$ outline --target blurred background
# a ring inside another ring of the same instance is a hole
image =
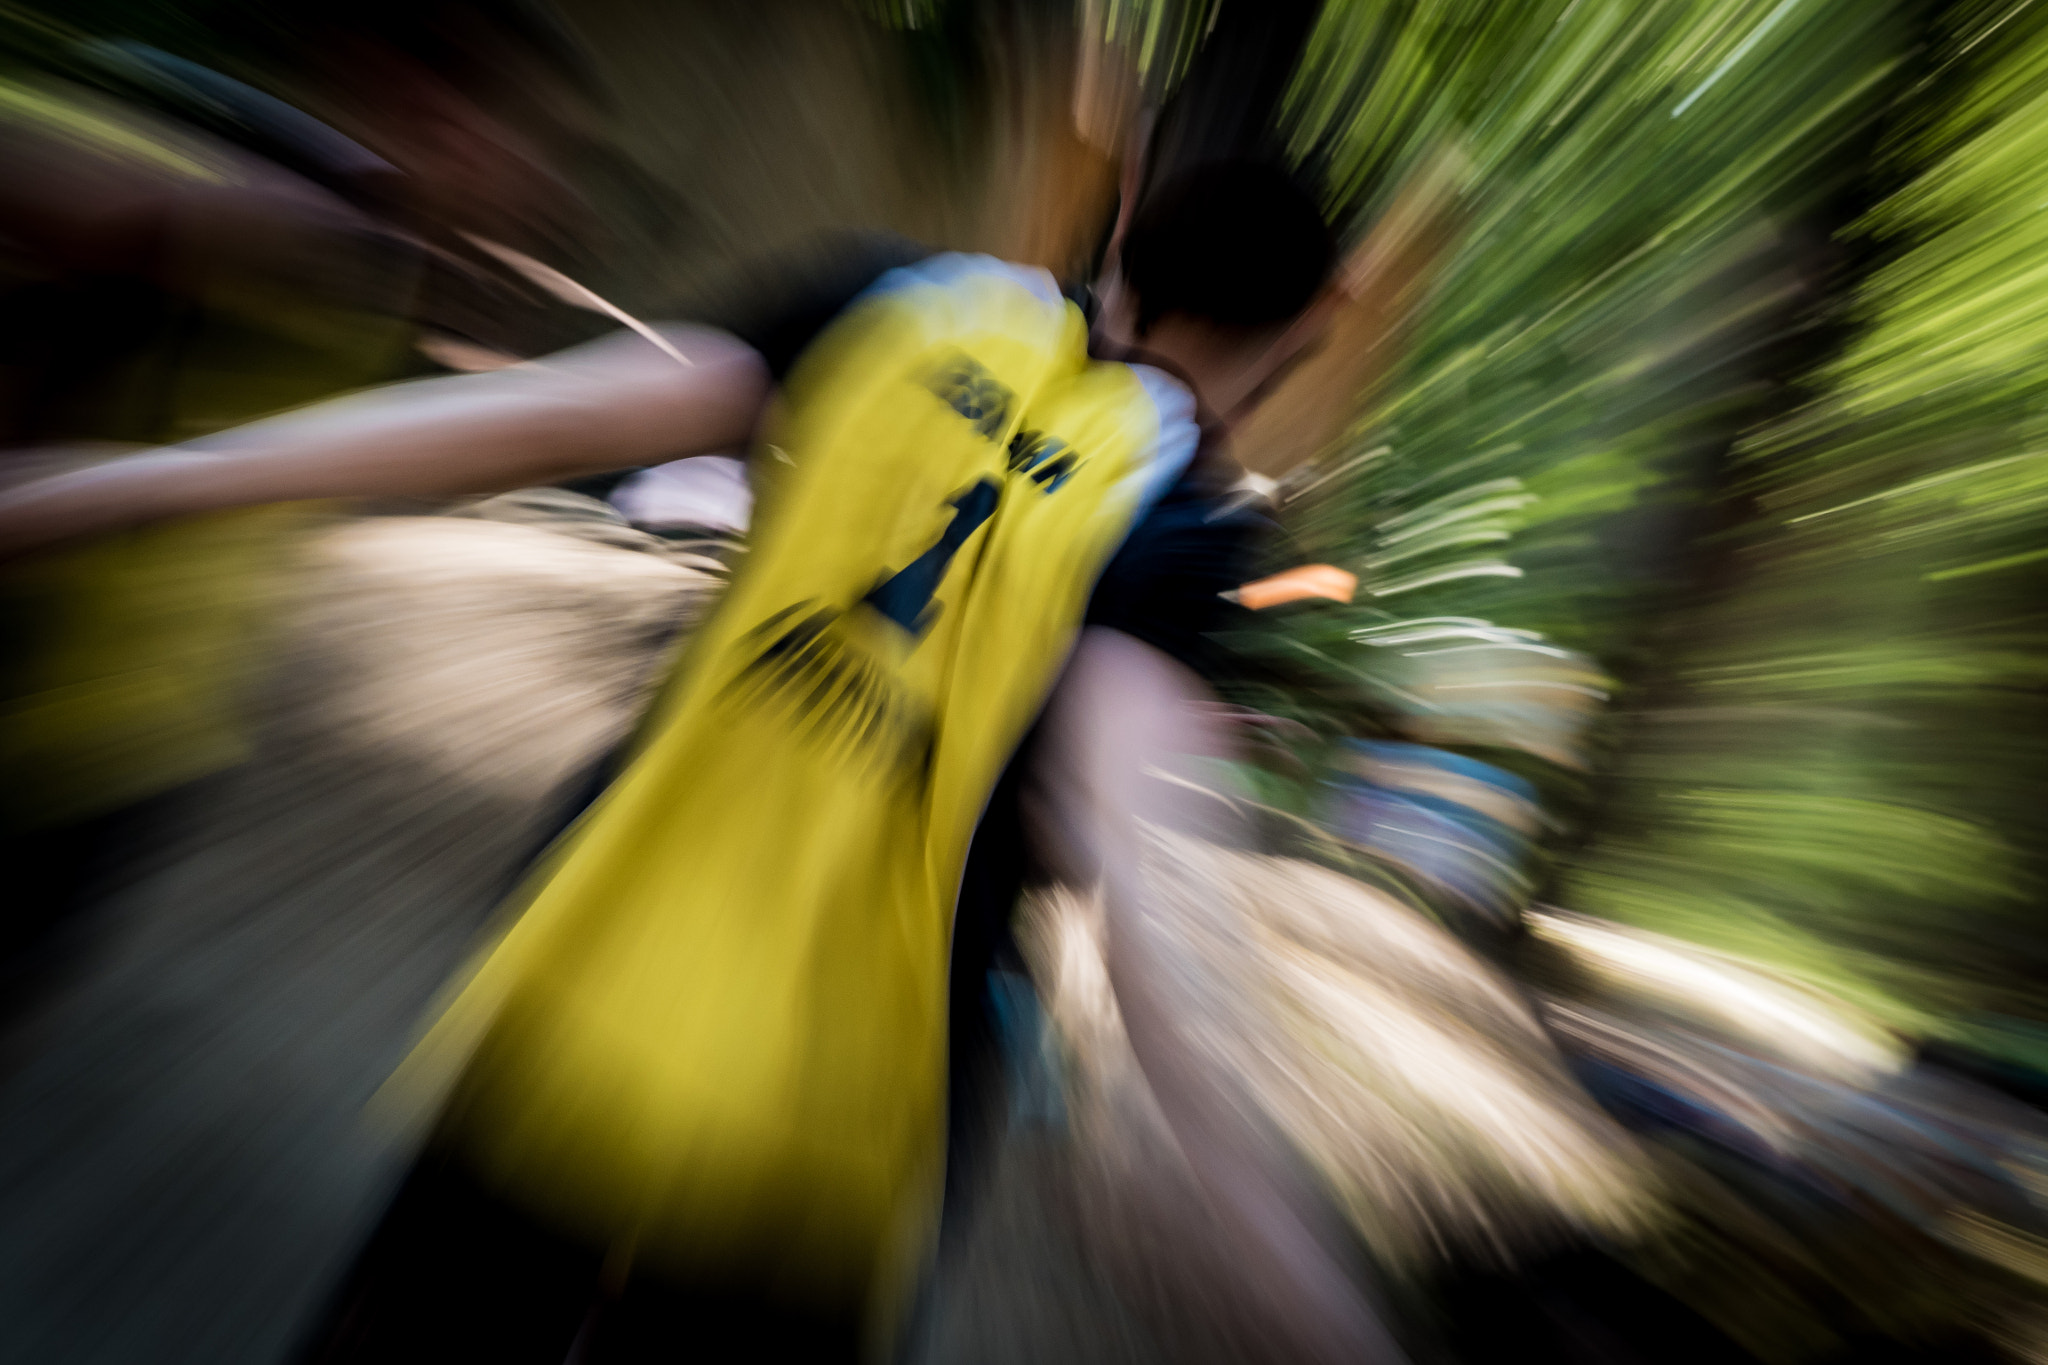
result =
[[[719,320],[875,232],[1089,277],[1125,184],[1218,153],[1284,156],[1312,180],[1350,254],[1332,333],[1236,437],[1283,529],[1269,568],[1335,565],[1358,591],[1279,603],[1228,639],[1249,752],[1221,774],[1260,811],[1264,852],[1214,865],[1257,952],[1205,963],[1244,1017],[1212,1019],[1218,1064],[1236,1068],[1350,1221],[1410,1353],[1424,1361],[2048,1361],[2048,613],[2048,9],[2025,0],[424,0],[70,0],[0,5],[0,482],[221,428],[367,384],[510,364],[615,328],[596,298],[638,317]],[[0,1361],[263,1362],[289,1359],[400,1180],[418,1136],[363,1112],[580,775],[626,731],[665,659],[744,557],[748,494],[737,464],[692,466],[449,505],[292,505],[160,526],[0,566],[0,790],[12,907],[0,921]],[[1079,906],[1052,896],[1025,908],[1032,973],[995,984],[1012,1063],[1003,1139],[972,1220],[947,1242],[907,1351],[919,1361],[1170,1361],[1258,1357],[1205,1322],[1145,1234],[1147,1124]]]

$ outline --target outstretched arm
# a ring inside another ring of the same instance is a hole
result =
[[[153,521],[263,503],[330,497],[436,497],[489,492],[741,446],[751,434],[769,388],[766,370],[753,350],[727,334],[706,329],[668,328],[663,333],[689,364],[626,332],[508,370],[399,384],[316,405],[178,446],[131,455],[33,481],[0,493],[0,558]]]
[[[1192,1045],[1174,982],[1175,907],[1149,888],[1142,863],[1146,825],[1238,846],[1247,840],[1232,807],[1197,789],[1189,757],[1224,756],[1231,750],[1210,693],[1197,676],[1160,651],[1116,630],[1087,629],[1052,699],[1035,760],[1029,807],[1035,841],[1052,871],[1072,885],[1102,888],[1107,924],[1107,967],[1132,1048],[1230,1247],[1219,1250],[1239,1288],[1257,1305],[1268,1340],[1285,1345],[1275,1356],[1309,1362],[1391,1365],[1405,1359],[1332,1245],[1319,1200],[1291,1171],[1287,1158],[1245,1113],[1229,1077]]]

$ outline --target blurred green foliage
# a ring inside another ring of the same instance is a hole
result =
[[[1404,369],[1287,504],[1296,552],[1357,570],[1369,589],[1351,609],[1301,609],[1248,645],[1291,680],[1252,699],[1290,711],[1325,735],[1402,725],[1391,669],[1355,632],[1406,618],[1475,617],[1587,653],[1618,683],[1587,772],[1506,758],[1545,782],[1573,828],[1553,842],[1546,899],[1742,954],[1848,995],[1915,1036],[1946,1035],[2015,1059],[2034,1054],[2048,952],[2041,926],[2043,575],[2048,573],[2048,457],[2042,450],[2048,309],[2048,20],[2025,5],[1879,3],[1874,0],[1547,0],[1523,4],[1332,0],[1294,85],[1293,143],[1368,226],[1434,163],[1455,166],[1454,225],[1413,323]],[[1279,804],[1313,805],[1307,782]]]

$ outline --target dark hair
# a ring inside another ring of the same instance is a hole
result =
[[[1142,200],[1123,241],[1120,254],[1124,278],[1137,297],[1141,336],[1159,319],[1176,312],[1225,326],[1254,327],[1290,320],[1307,306],[1331,272],[1337,248],[1314,199],[1288,171],[1264,161],[1228,160],[1200,165],[1170,177]]]

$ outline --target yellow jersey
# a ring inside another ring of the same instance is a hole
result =
[[[622,776],[544,860],[510,920],[402,1074],[421,1084],[461,1073],[446,1128],[488,1181],[552,1221],[675,1269],[764,1279],[797,1295],[887,1305],[906,1283],[933,1226],[942,1165],[948,958],[955,897],[972,833],[1001,770],[1041,707],[1075,640],[1093,584],[1139,515],[1184,470],[1198,443],[1192,395],[1157,371],[1090,359],[1084,320],[1045,274],[980,257],[942,256],[884,275],[823,333],[792,370],[755,463],[765,475],[753,547],[722,605],[691,642]]]

